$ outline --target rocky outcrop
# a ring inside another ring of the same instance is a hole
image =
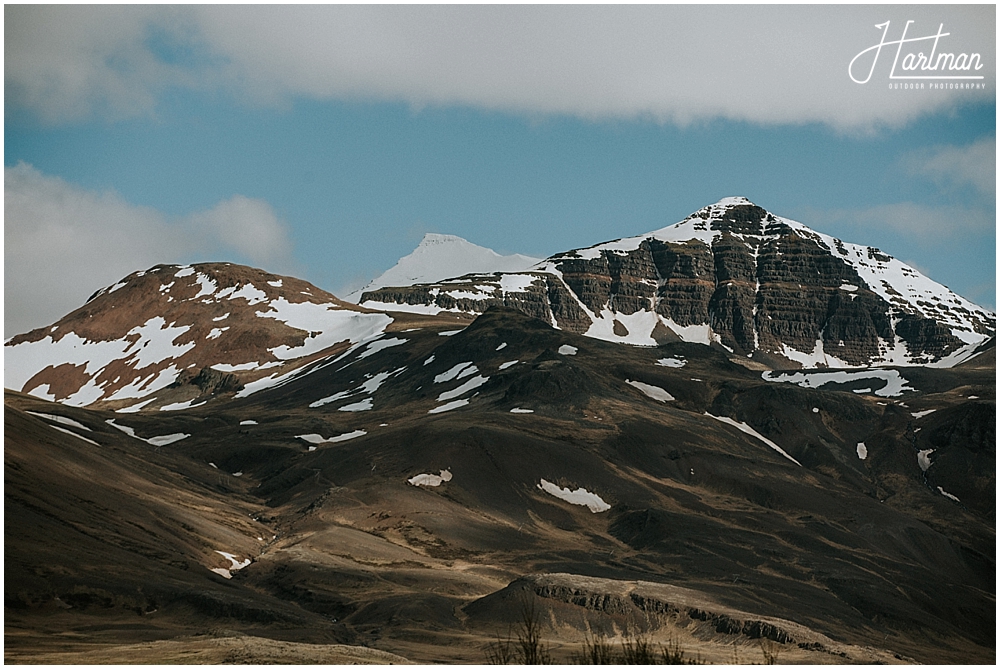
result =
[[[767,638],[782,644],[795,643],[797,638],[808,637],[811,642],[818,635],[791,621],[752,614],[723,605],[701,592],[677,586],[641,581],[625,581],[561,573],[530,575],[517,579],[502,590],[469,604],[464,610],[471,616],[498,619],[511,615],[516,620],[521,608],[528,604],[526,597],[533,596],[537,605],[554,610],[550,620],[560,620],[565,624],[575,619],[586,628],[592,623],[584,621],[587,614],[595,614],[613,619],[625,629],[651,631],[667,625],[689,626],[713,631],[718,634],[745,636],[752,639]],[[585,618],[580,618],[572,613],[573,608],[584,614]]]
[[[876,249],[847,244],[770,213],[742,198],[729,198],[695,213],[680,223],[645,235],[554,255],[528,273],[465,276],[440,283],[381,289],[363,294],[362,305],[392,309],[396,305],[418,305],[431,310],[453,310],[480,313],[491,306],[507,306],[548,321],[564,329],[614,341],[653,344],[671,338],[721,344],[736,355],[784,362],[785,366],[866,366],[874,364],[923,364],[948,358],[963,359],[961,353],[995,334],[995,316]]]

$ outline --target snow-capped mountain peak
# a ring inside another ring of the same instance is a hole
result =
[[[436,313],[441,310],[480,312],[496,304],[516,308],[560,327],[607,340],[650,345],[673,338],[722,346],[738,355],[773,364],[843,367],[885,364],[955,364],[967,358],[985,340],[995,335],[995,316],[876,248],[846,243],[793,220],[774,215],[744,197],[728,197],[696,211],[678,223],[648,233],[555,254],[526,272],[443,281],[368,292],[365,306]]]
[[[345,299],[350,302],[358,303],[363,293],[389,286],[407,286],[420,283],[428,283],[472,273],[517,272],[524,271],[538,263],[541,259],[517,254],[503,256],[488,248],[477,245],[455,235],[426,233],[417,248],[363,288],[348,294]]]

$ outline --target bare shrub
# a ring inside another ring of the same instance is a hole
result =
[[[764,660],[764,664],[772,665],[778,663],[778,658],[780,651],[780,646],[770,639],[762,638],[760,642],[760,647]]]

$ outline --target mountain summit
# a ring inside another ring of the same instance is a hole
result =
[[[646,345],[678,340],[720,345],[731,352],[771,366],[848,367],[888,364],[949,366],[968,358],[982,342],[995,335],[995,316],[876,248],[846,243],[769,212],[743,197],[728,197],[695,212],[682,221],[657,231],[556,254],[528,271],[496,273],[402,287],[386,287],[365,292],[360,303],[371,308],[479,313],[492,306],[508,306],[548,321],[555,327],[606,340]]]
[[[515,272],[526,270],[542,260],[518,254],[503,256],[490,249],[472,243],[458,236],[432,233],[426,233],[417,248],[363,288],[346,296],[348,302],[358,302],[364,292],[388,286],[402,286],[439,281],[452,277],[472,273]]]
[[[169,410],[187,408],[204,395],[220,390],[239,391],[244,381],[286,372],[314,358],[318,352],[343,349],[381,333],[394,319],[383,313],[373,313],[342,301],[305,281],[228,263],[208,263],[192,265],[161,265],[134,273],[94,294],[87,303],[50,326],[13,337],[5,343],[4,386],[74,406],[83,406],[101,402],[140,409],[154,393],[172,398],[161,404]]]

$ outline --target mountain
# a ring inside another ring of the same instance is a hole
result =
[[[431,233],[427,233],[413,252],[402,258],[392,267],[363,288],[348,295],[346,299],[355,303],[359,301],[363,293],[388,286],[406,286],[419,283],[430,283],[457,276],[498,272],[518,272],[526,270],[542,260],[518,254],[502,256],[490,249],[473,244],[458,236]],[[391,309],[394,305],[383,305]]]
[[[190,266],[162,265],[134,273],[93,295],[86,304],[52,325],[10,338],[5,344],[4,386],[73,406],[100,404],[113,408],[179,410],[207,400],[219,392],[236,393],[248,382],[260,386],[281,381],[298,367],[324,354],[342,353],[413,321],[413,316],[393,317],[351,305],[304,281],[230,263],[207,263]]]
[[[606,340],[646,345],[679,340],[718,345],[735,354],[769,366],[858,367],[880,364],[950,366],[968,358],[982,343],[995,335],[995,316],[877,249],[850,244],[814,231],[797,222],[773,215],[745,198],[727,198],[698,211],[677,224],[642,235],[560,253],[526,271],[479,274],[430,283],[366,290],[360,303],[371,308],[480,313],[493,306],[507,306],[551,323],[554,327]]]
[[[53,325],[6,341],[4,433],[4,660],[13,663],[481,663],[494,660],[580,662],[599,646],[618,663],[684,658],[714,663],[987,663],[996,661],[996,377],[992,314],[955,300],[873,250],[840,244],[740,201],[727,199],[676,227],[554,256],[529,270],[369,292],[415,299],[418,313],[379,311],[343,302],[303,281],[232,264],[162,265],[126,277]],[[883,314],[891,328],[876,343],[905,366],[800,369],[787,349],[840,332],[844,362],[865,361],[864,334]],[[542,642],[531,659],[517,640],[528,628]],[[740,335],[736,316],[748,308],[755,328]],[[738,348],[752,333],[756,349]]]
[[[548,654],[559,663],[578,661],[589,640],[604,638],[617,654],[629,643],[674,644],[686,658],[718,663],[777,661],[792,663],[984,663],[995,658],[995,372],[990,351],[952,368],[754,371],[733,362],[725,350],[681,341],[650,347],[624,346],[560,329],[515,310],[493,308],[471,322],[431,317],[316,356],[277,383],[247,384],[240,393],[218,390],[209,403],[175,411],[115,412],[103,404],[80,408],[9,390],[5,397],[5,660],[13,662],[309,662],[394,661],[484,663],[532,610]]]

